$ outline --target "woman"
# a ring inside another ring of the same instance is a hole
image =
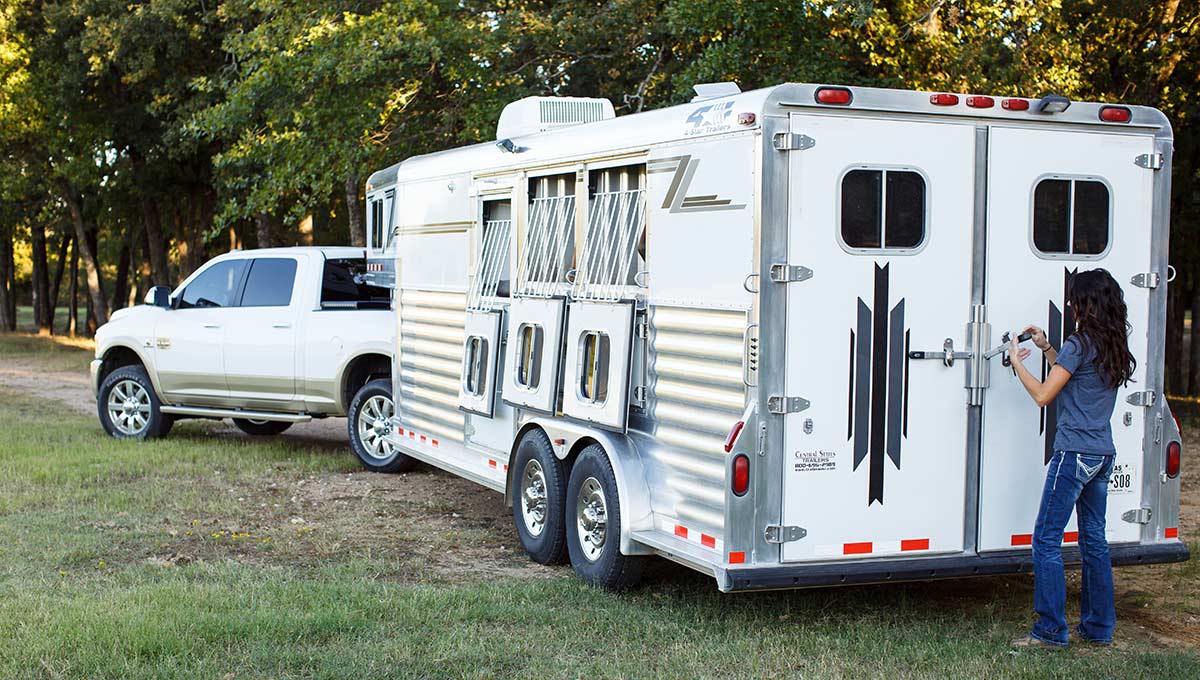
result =
[[[1057,429],[1033,536],[1036,622],[1028,635],[1014,642],[1017,647],[1064,647],[1069,643],[1065,613],[1066,586],[1061,550],[1064,529],[1074,508],[1078,519],[1078,545],[1082,560],[1081,621],[1076,631],[1082,641],[1110,645],[1115,623],[1115,609],[1110,555],[1105,535],[1107,489],[1115,451],[1110,425],[1118,387],[1128,383],[1137,365],[1126,344],[1129,330],[1126,307],[1120,286],[1104,268],[1076,273],[1071,279],[1066,302],[1075,317],[1076,329],[1056,353],[1041,329],[1033,325],[1025,329],[1053,367],[1043,384],[1018,361],[1012,362],[1022,384],[1040,408],[1057,402]],[[1024,360],[1030,350],[1019,349],[1015,337],[1009,351]]]

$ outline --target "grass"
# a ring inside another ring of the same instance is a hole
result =
[[[1029,624],[1030,580],[1020,577],[736,595],[716,593],[711,579],[664,562],[655,563],[645,587],[622,596],[600,592],[577,582],[569,568],[532,569],[513,554],[494,572],[463,570],[457,561],[477,562],[476,546],[496,541],[497,526],[470,516],[459,518],[474,486],[429,470],[398,478],[362,473],[342,446],[290,437],[253,441],[212,423],[181,422],[169,438],[144,445],[105,438],[93,418],[47,407],[46,402],[0,388],[0,678],[80,678],[695,677],[1194,677],[1200,659],[1192,649],[1159,642],[1120,611],[1119,645],[1105,650],[1075,646],[1064,652],[1010,652],[1007,643]],[[1200,561],[1157,568],[1163,590],[1194,592]],[[1145,592],[1136,603],[1195,613],[1197,600]],[[33,347],[30,357],[67,362],[71,351]],[[497,499],[490,509],[500,527],[509,523]],[[3,338],[0,357],[25,341]]]
[[[36,333],[37,329],[34,320],[32,306],[17,306],[17,328],[19,332]],[[53,327],[56,333],[65,333],[69,316],[69,308],[64,305],[60,305],[55,308]],[[80,304],[77,315],[78,328],[82,332],[86,323],[86,307]]]

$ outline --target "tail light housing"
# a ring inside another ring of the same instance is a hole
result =
[[[1179,475],[1181,463],[1181,443],[1178,441],[1172,441],[1167,445],[1165,468],[1165,472],[1168,478],[1174,479]]]
[[[1130,121],[1132,116],[1131,110],[1122,106],[1105,106],[1100,109],[1099,116],[1100,120],[1107,122],[1126,123]]]
[[[935,105],[944,106],[953,105],[957,105],[959,101],[959,95],[947,93],[938,93],[930,95],[930,102]]]
[[[852,94],[850,90],[846,88],[836,87],[819,87],[815,93],[815,98],[818,103],[830,105],[849,105],[852,100]]]
[[[745,454],[740,454],[734,457],[732,466],[731,487],[732,492],[738,496],[743,496],[747,492],[749,485],[749,459]]]
[[[1025,111],[1029,109],[1030,105],[1029,100],[1015,98],[1003,99],[1000,106],[1005,110],[1016,111]]]
[[[994,106],[995,101],[992,97],[975,95],[977,96],[970,96],[966,98],[966,106],[974,108],[990,108]]]

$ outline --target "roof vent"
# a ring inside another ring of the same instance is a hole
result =
[[[742,90],[735,82],[725,82],[707,83],[696,84],[692,87],[697,95],[690,101],[694,102],[740,94]]]
[[[497,128],[497,139],[506,139],[586,123],[615,118],[615,113],[611,101],[601,98],[559,97],[547,97],[531,96],[506,105],[500,116]]]

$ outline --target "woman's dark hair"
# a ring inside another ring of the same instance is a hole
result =
[[[1096,355],[1095,363],[1098,372],[1110,388],[1128,384],[1136,367],[1136,361],[1128,348],[1128,337],[1131,327],[1127,319],[1127,309],[1120,286],[1106,269],[1096,269],[1077,273],[1071,277],[1067,293],[1067,301],[1071,308],[1076,327],[1076,336],[1088,347],[1094,348]]]

